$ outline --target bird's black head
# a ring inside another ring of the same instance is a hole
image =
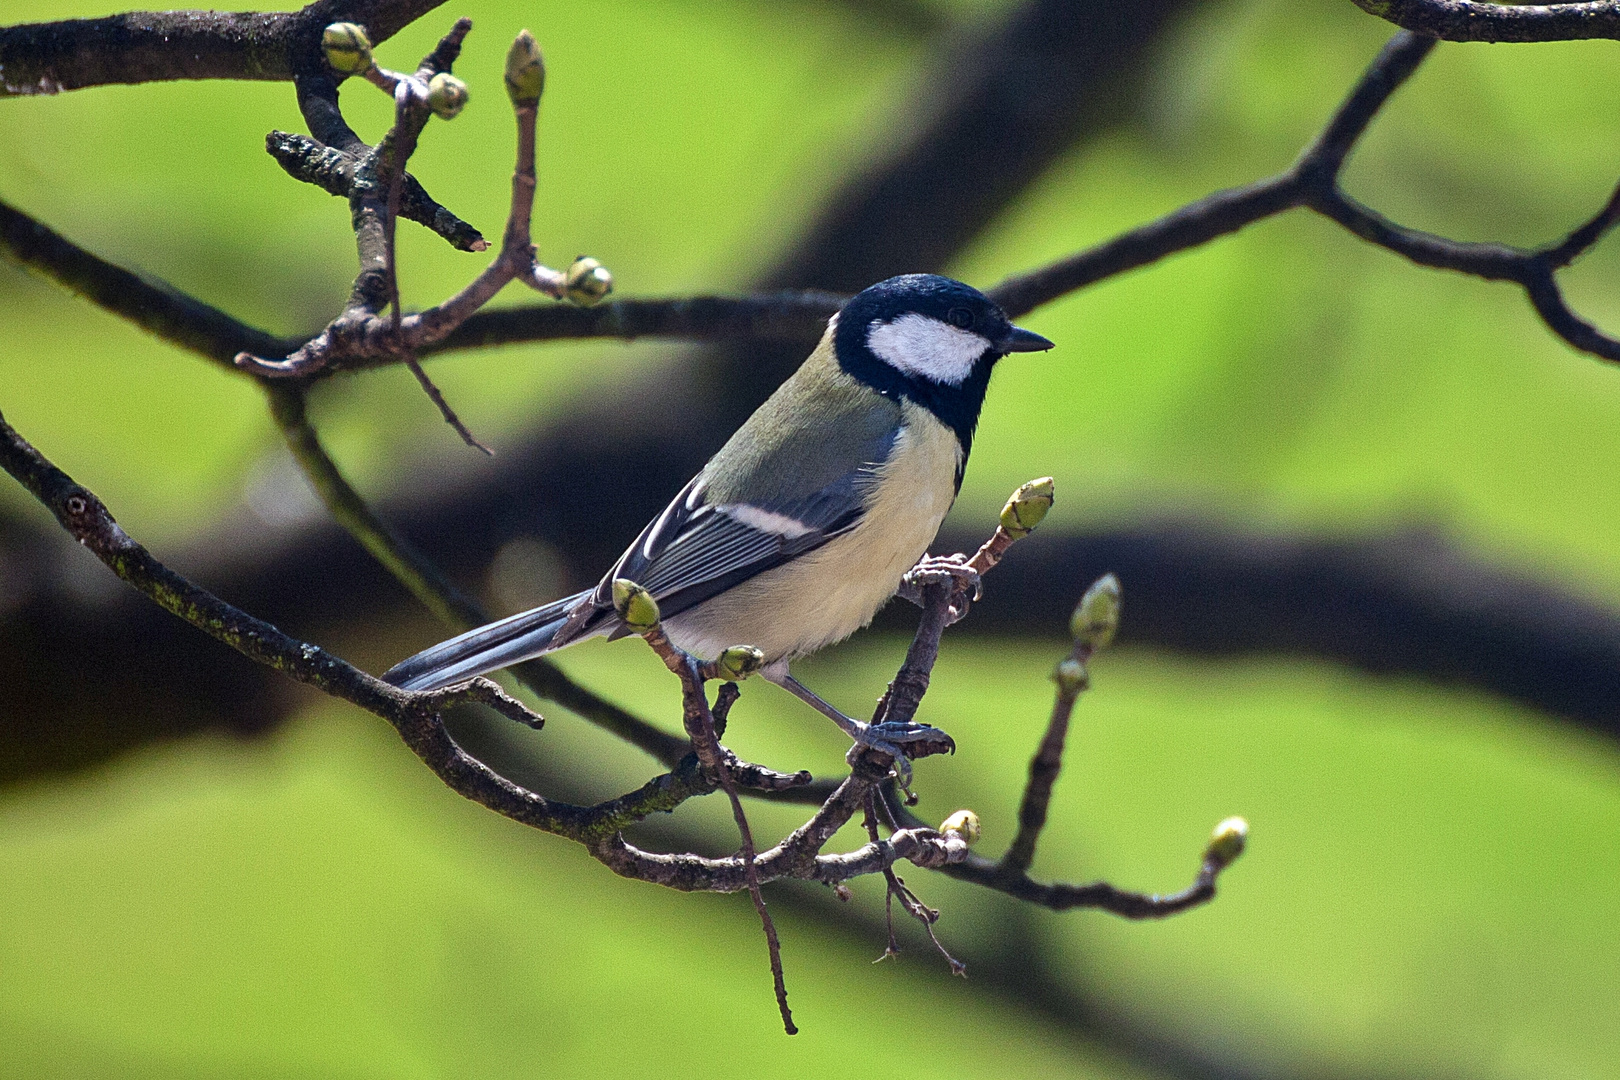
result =
[[[1038,335],[1014,326],[992,300],[966,284],[936,275],[916,274],[893,277],[870,287],[851,299],[839,312],[833,340],[842,369],[886,396],[908,399],[927,408],[955,431],[965,451],[969,448],[994,363],[1009,352],[1050,349],[1053,343]]]

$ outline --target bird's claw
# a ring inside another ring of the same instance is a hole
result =
[[[911,755],[919,757],[945,752],[954,753],[956,746],[952,737],[942,730],[928,725],[911,722],[888,721],[880,723],[867,725],[865,734],[885,743],[927,751]]]
[[[968,564],[968,557],[960,552],[947,556],[924,556],[902,579],[898,594],[920,607],[925,605],[927,588],[938,584],[950,583],[955,586],[950,622],[956,622],[966,615],[970,604],[983,597],[982,578],[978,570]]]
[[[955,741],[943,730],[919,723],[890,721],[876,724],[863,725],[854,735],[855,744],[850,751],[851,763],[865,749],[875,750],[892,758],[894,775],[901,789],[907,792],[909,805],[914,804],[914,797],[910,796],[909,788],[912,776],[912,759],[944,753],[955,753]]]

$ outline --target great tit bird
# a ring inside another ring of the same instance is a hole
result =
[[[925,554],[958,492],[993,366],[1007,353],[1051,349],[1052,341],[1014,325],[991,299],[961,282],[934,275],[904,275],[870,286],[842,306],[811,355],[641,533],[597,587],[464,633],[405,660],[386,673],[384,680],[411,691],[438,688],[548,653],[585,638],[628,634],[613,605],[612,582],[629,578],[653,594],[671,642],[700,658],[712,658],[733,645],[753,645],[764,653],[763,676],[829,716],[857,741],[890,749],[924,726],[879,732],[839,711],[791,677],[788,665],[865,627]]]

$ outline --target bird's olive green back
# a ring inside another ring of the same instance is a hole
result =
[[[739,429],[706,467],[707,497],[711,503],[747,502],[765,506],[813,494],[863,466],[881,462],[887,456],[902,416],[900,406],[843,372],[837,362],[830,331],[800,368]],[[795,413],[810,401],[822,415],[811,425]]]

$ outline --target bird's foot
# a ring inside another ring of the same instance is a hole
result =
[[[948,752],[954,754],[956,747],[954,740],[943,730],[919,723],[889,721],[875,724],[860,724],[850,732],[855,744],[848,753],[852,760],[865,749],[871,749],[890,756],[893,760],[893,771],[899,786],[906,792],[909,805],[915,801],[909,790],[912,773],[911,759]]]
[[[904,575],[897,594],[920,607],[925,605],[927,589],[937,584],[952,583],[955,587],[951,610],[951,623],[958,621],[967,614],[971,603],[981,598],[983,590],[981,574],[968,563],[968,556],[961,552],[946,556],[926,556]]]

